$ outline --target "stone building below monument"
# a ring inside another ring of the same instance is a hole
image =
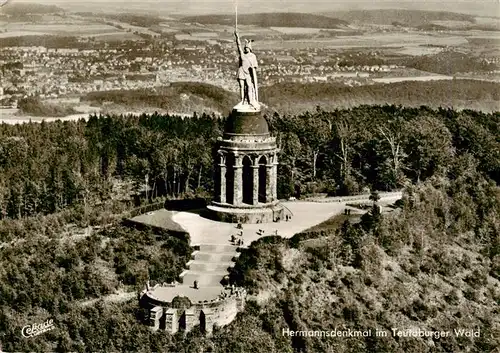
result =
[[[196,300],[196,296],[191,295],[183,296],[179,292],[179,287],[175,285],[162,285],[164,286],[157,285],[152,288],[145,288],[138,296],[140,305],[148,311],[147,323],[152,331],[162,330],[174,334],[178,332],[190,332],[197,325],[202,333],[211,334],[215,326],[222,327],[232,322],[238,313],[244,310],[246,298],[246,293],[245,289],[239,288],[232,288],[222,289],[220,294],[211,300]]]
[[[237,223],[260,223],[277,221],[283,218],[283,209],[277,198],[277,182],[278,150],[275,137],[270,136],[268,124],[260,111],[244,105],[236,105],[227,121],[223,137],[218,142],[217,157],[215,163],[216,176],[215,181],[215,200],[208,208],[211,212],[212,218],[222,221]]]

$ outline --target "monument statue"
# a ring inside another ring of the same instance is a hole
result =
[[[239,66],[237,74],[237,79],[239,84],[240,92],[241,105],[251,105],[255,110],[259,109],[258,96],[258,84],[256,71],[258,67],[257,59],[254,53],[252,52],[251,41],[245,39],[245,45],[242,50],[239,34],[236,29],[234,33],[235,34],[239,57]]]

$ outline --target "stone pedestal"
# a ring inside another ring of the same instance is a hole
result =
[[[282,212],[277,199],[276,186],[277,172],[276,168],[277,162],[276,156],[278,151],[275,138],[270,136],[267,122],[262,115],[260,111],[248,106],[235,106],[227,122],[223,138],[219,139],[217,166],[220,175],[216,180],[216,188],[219,192],[211,206],[208,207],[214,219],[232,222],[247,223],[270,222],[276,219]],[[259,193],[265,193],[265,197],[259,202]]]
[[[163,314],[163,308],[159,306],[155,306],[150,310],[149,315],[149,324],[150,328],[152,331],[156,331],[159,329],[160,325],[160,320]]]
[[[186,310],[184,314],[185,316],[185,331],[187,332],[191,331],[193,327],[197,324],[197,319],[196,321],[195,313],[194,309],[190,308]]]
[[[200,313],[200,325],[201,331],[205,333],[208,336],[212,334],[213,330],[214,323],[215,317],[212,309],[206,308],[204,308]],[[202,317],[204,318],[202,321]]]
[[[177,310],[172,308],[170,308],[166,311],[165,316],[165,331],[169,332],[170,334],[174,334],[178,332],[178,319]]]

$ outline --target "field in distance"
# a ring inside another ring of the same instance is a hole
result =
[[[386,104],[449,106],[490,111],[498,110],[498,84],[489,81],[500,82],[500,33],[497,29],[499,18],[444,12],[401,10],[366,10],[319,14],[303,13],[242,14],[239,18],[239,30],[243,38],[255,39],[254,50],[261,64],[259,70],[262,100],[270,109],[285,112],[313,109],[318,105],[330,108],[349,107],[359,104]],[[141,49],[146,47],[152,63],[133,70],[129,70],[136,57],[122,54],[101,59],[105,72],[82,73],[82,80],[78,84],[97,87],[79,91],[80,97],[102,111],[138,111],[148,109],[187,114],[193,111],[224,114],[239,100],[229,86],[235,86],[234,68],[230,62],[236,58],[233,33],[234,15],[165,16],[161,14],[131,13],[73,12],[52,6],[13,3],[4,7],[0,19],[0,47],[21,46],[37,46],[41,43],[55,43],[50,38],[70,37],[69,41],[60,40],[60,46],[85,42],[86,48],[104,48],[113,41],[142,40]],[[137,71],[152,76],[139,85],[131,78]],[[108,83],[114,80],[131,82],[135,85],[103,85],[92,82],[102,81]],[[113,73],[108,70],[113,59],[121,63]],[[186,84],[187,80],[219,85],[217,89],[210,85]],[[91,90],[113,90],[88,94]],[[130,87],[139,87],[143,89],[130,91]],[[81,58],[82,64],[88,66],[85,58]],[[165,83],[172,86],[157,89]]]

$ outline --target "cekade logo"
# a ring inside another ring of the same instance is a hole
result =
[[[22,335],[27,338],[34,337],[51,330],[55,328],[53,321],[53,319],[50,319],[43,323],[39,324],[35,324],[24,326],[22,329]]]

